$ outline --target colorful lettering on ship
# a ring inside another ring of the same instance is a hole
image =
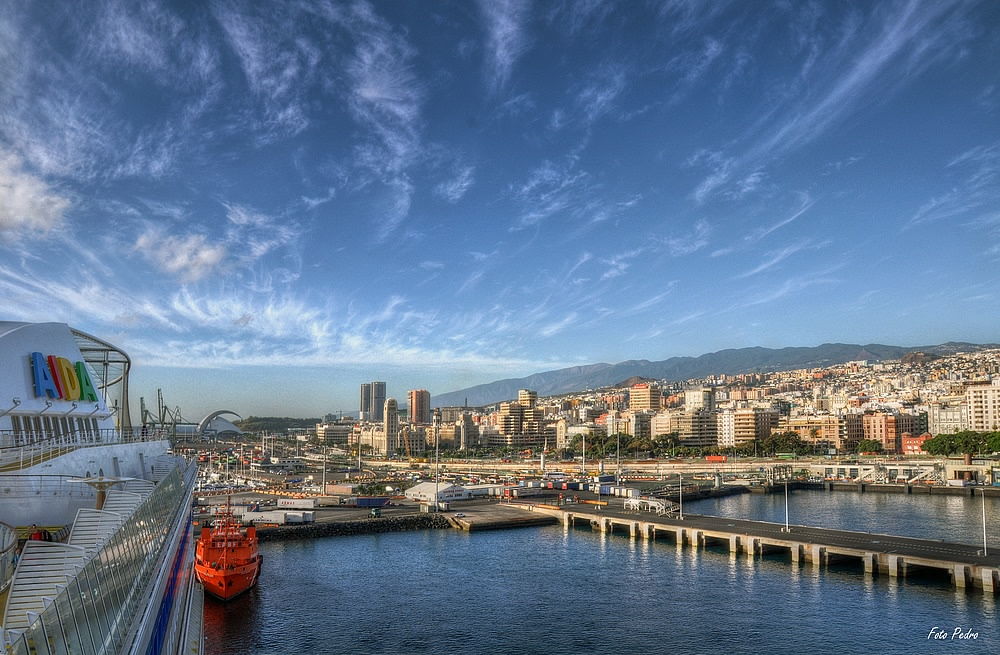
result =
[[[85,402],[96,402],[98,398],[97,393],[84,362],[78,362],[74,363],[63,357],[51,356],[45,357],[39,352],[32,352],[31,357],[33,373],[35,394],[38,398],[45,396],[56,399],[73,400],[81,400]]]

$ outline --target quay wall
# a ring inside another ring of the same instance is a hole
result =
[[[436,514],[423,514],[411,516],[371,518],[337,522],[310,523],[301,525],[280,526],[257,529],[259,542],[310,539],[326,537],[389,533],[419,530],[453,528],[452,524],[444,516]]]

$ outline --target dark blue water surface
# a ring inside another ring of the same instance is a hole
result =
[[[634,540],[623,534],[602,535],[587,528],[544,527],[468,534],[453,529],[262,544],[264,568],[258,588],[225,605],[206,599],[206,653],[213,655],[300,653],[358,654],[393,653],[559,655],[602,653],[770,653],[1000,653],[1000,620],[994,595],[952,588],[947,580],[871,578],[856,567],[817,568],[790,564],[787,557],[746,558],[720,550],[681,549],[669,542]],[[971,498],[804,492],[789,495],[789,522],[982,544],[982,501]],[[685,511],[785,522],[784,494],[769,496],[743,496],[685,504]],[[996,529],[994,508],[987,499],[990,546]]]

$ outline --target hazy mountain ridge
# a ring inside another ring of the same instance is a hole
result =
[[[516,398],[519,389],[532,389],[542,397],[611,386],[632,377],[639,377],[657,380],[680,381],[717,374],[735,375],[743,373],[784,371],[807,368],[821,368],[858,360],[898,360],[908,353],[919,352],[942,356],[1000,347],[996,344],[974,344],[958,342],[949,342],[935,346],[906,347],[878,344],[856,344],[830,343],[812,347],[790,347],[778,349],[755,347],[723,350],[694,357],[673,357],[663,361],[631,360],[615,364],[601,363],[578,366],[538,373],[522,378],[510,378],[434,396],[431,400],[432,406],[482,406]]]

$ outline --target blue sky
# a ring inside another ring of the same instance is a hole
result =
[[[95,2],[0,3],[0,294],[4,320],[63,321],[120,345],[134,360],[132,395],[153,399],[157,388],[192,421],[217,408],[248,414],[302,416],[357,409],[360,383],[384,379],[389,395],[402,399],[411,387],[442,393],[485,382],[578,364],[695,355],[727,348],[807,346],[833,341],[925,345],[947,341],[1000,342],[1000,2],[912,2],[470,2]]]

